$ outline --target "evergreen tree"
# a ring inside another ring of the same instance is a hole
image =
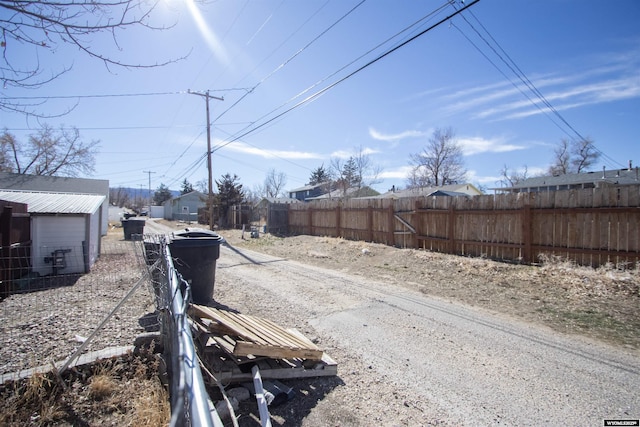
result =
[[[194,188],[192,184],[185,178],[182,183],[181,194],[182,195],[189,193],[194,191]]]
[[[341,175],[341,177],[351,189],[353,187],[360,188],[362,179],[359,172],[355,158],[352,155],[347,161],[344,166]]]
[[[216,180],[216,182],[218,189],[218,193],[216,196],[216,202],[220,209],[219,220],[222,227],[226,226],[228,213],[231,206],[239,204],[243,202],[245,197],[242,187],[244,187],[239,182],[239,177],[235,174],[232,176],[228,173],[223,175],[220,181]]]
[[[324,168],[324,165],[321,166],[314,170],[311,175],[308,185],[314,185],[319,184],[330,181],[331,179],[329,172]]]
[[[154,192],[153,199],[155,205],[158,206],[162,205],[165,201],[169,200],[172,198],[172,194],[168,187],[161,183],[157,190]]]

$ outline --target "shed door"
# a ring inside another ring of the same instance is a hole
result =
[[[84,216],[66,215],[68,216],[32,216],[32,266],[34,271],[42,275],[53,274],[53,267],[51,261],[46,262],[44,258],[51,257],[55,250],[69,251],[64,253],[65,267],[58,269],[57,274],[84,273],[84,258],[83,243],[85,239],[85,230],[86,224]]]

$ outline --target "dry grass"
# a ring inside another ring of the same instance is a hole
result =
[[[35,426],[100,425],[137,426],[154,426],[167,425],[170,419],[170,409],[168,392],[160,382],[158,373],[159,361],[157,356],[149,353],[129,356],[99,362],[95,364],[67,371],[59,378],[53,373],[37,374],[27,379],[4,384],[0,388],[0,426],[14,426],[31,425]]]
[[[152,427],[166,425],[171,416],[170,409],[170,405],[167,391],[157,378],[147,382],[147,388],[144,393],[135,398],[134,407],[131,426]]]

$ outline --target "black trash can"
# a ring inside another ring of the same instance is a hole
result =
[[[142,240],[142,236],[144,231],[145,221],[146,220],[127,219],[121,221],[123,227],[125,240]]]
[[[215,281],[216,260],[219,258],[220,248],[223,238],[214,232],[205,229],[195,228],[188,228],[182,231],[174,232],[169,243],[169,248],[174,261],[174,266],[186,281],[190,283],[193,302],[197,304],[206,304],[212,299]]]

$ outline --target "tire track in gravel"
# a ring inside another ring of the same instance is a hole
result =
[[[601,425],[604,418],[640,418],[640,361],[633,355],[602,344],[559,334],[544,328],[492,315],[484,311],[440,300],[383,283],[244,250],[225,248],[218,262],[218,276],[233,282],[275,306],[274,311],[285,309],[299,317],[307,313],[306,321],[321,334],[328,336],[346,350],[357,354],[391,385],[402,387],[448,414],[450,421],[470,425]]]

